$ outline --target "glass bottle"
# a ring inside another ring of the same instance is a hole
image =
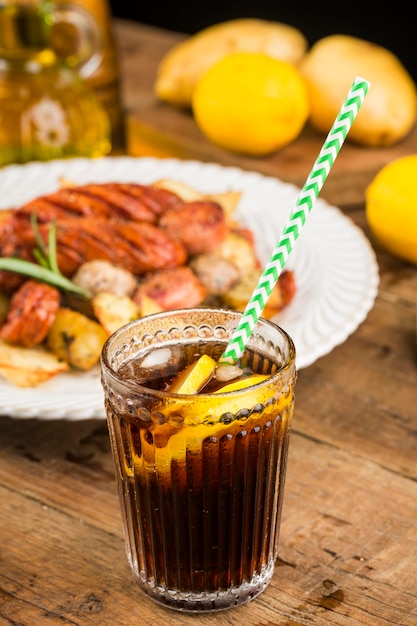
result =
[[[111,126],[113,147],[123,148],[125,143],[124,130],[124,123],[122,111],[119,57],[112,22],[112,17],[109,0],[72,0],[72,4],[85,9],[94,17],[99,27],[102,44],[102,54],[99,62],[94,69],[88,64],[80,68],[80,73],[90,87],[92,87],[101,103],[109,116]],[[68,22],[61,21],[53,28],[53,46],[58,55],[65,58],[76,48],[77,32]],[[62,8],[67,4],[67,0],[54,0],[55,4]]]
[[[48,0],[0,0],[0,165],[38,160],[46,160],[76,156],[98,157],[108,154],[111,148],[109,119],[96,95],[71,65],[59,59],[51,46],[51,27],[60,19],[59,14]],[[81,13],[74,12],[74,22],[79,30],[79,50],[75,53],[81,66],[89,63],[92,68],[97,67],[101,57],[100,42],[95,31]]]
[[[80,69],[80,73],[86,82],[95,92],[109,117],[112,133],[112,146],[122,148],[124,144],[124,125],[122,109],[119,58],[112,22],[111,8],[108,0],[72,0],[72,4],[84,9],[94,16],[100,31],[99,35],[101,39],[102,54],[99,62],[94,69],[88,64]],[[61,21],[53,28],[53,46],[55,51],[60,57],[67,58],[76,45],[77,34],[75,28],[68,22]],[[55,4],[59,4],[59,0],[54,0]]]

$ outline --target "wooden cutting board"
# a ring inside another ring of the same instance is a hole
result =
[[[217,162],[226,165],[238,166],[246,170],[253,170],[291,182],[301,187],[304,183],[325,139],[310,129],[306,129],[295,142],[273,155],[257,159],[234,154],[216,147],[202,137],[191,116],[183,112],[167,110],[165,106],[157,106],[128,117],[128,154],[139,156],[150,155]],[[336,206],[353,205],[363,203],[365,199],[365,189],[382,166],[394,159],[406,154],[417,153],[417,128],[406,139],[396,146],[388,149],[365,149],[346,142],[339,154],[325,183],[320,195]]]
[[[301,187],[304,183],[326,137],[307,126],[297,140],[271,156],[260,158],[245,157],[216,147],[203,136],[190,113],[161,102],[154,96],[153,87],[158,65],[166,51],[184,37],[183,35],[131,22],[117,21],[116,34],[121,51],[121,68],[124,103],[126,114],[126,147],[129,154],[136,156],[154,156],[217,162],[224,165],[236,166],[246,170],[253,170],[291,182]],[[383,165],[403,155],[417,153],[417,125],[403,141],[392,147],[375,149],[358,147],[347,139],[336,160],[320,194],[324,198],[334,205],[342,207],[363,204],[365,200],[365,189]]]

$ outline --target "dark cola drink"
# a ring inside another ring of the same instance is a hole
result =
[[[289,437],[294,401],[295,370],[292,353],[285,356],[282,346],[271,354],[251,348],[245,351],[245,368],[263,374],[265,379],[258,384],[233,391],[187,395],[170,394],[169,383],[175,373],[204,352],[219,357],[226,343],[217,341],[171,342],[168,361],[164,362],[160,353],[156,358],[157,367],[144,378],[145,366],[136,359],[127,361],[119,371],[119,388],[103,371],[108,421],[118,480],[129,562],[141,588],[159,603],[184,611],[212,611],[239,605],[257,596],[271,580],[277,555],[279,527]],[[282,344],[292,343],[282,331],[273,329]],[[131,382],[140,379],[137,389]],[[166,349],[159,344],[157,350]]]

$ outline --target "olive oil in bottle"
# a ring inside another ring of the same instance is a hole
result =
[[[12,163],[21,163],[34,160],[46,160],[78,156],[95,157],[104,156],[110,152],[111,146],[109,119],[93,90],[87,85],[76,70],[57,57],[50,44],[51,26],[59,17],[54,8],[47,0],[0,0],[0,166]],[[87,31],[79,36],[84,41],[92,41]],[[99,55],[100,51],[96,49],[88,56]]]

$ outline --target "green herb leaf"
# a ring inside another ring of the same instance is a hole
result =
[[[0,260],[0,270],[6,270],[32,277],[40,281],[48,283],[60,289],[80,295],[86,298],[90,298],[90,294],[85,290],[78,286],[70,280],[59,273],[59,274],[50,269],[34,263],[13,257],[2,257]]]
[[[32,214],[30,219],[37,246],[32,252],[39,264],[13,257],[6,257],[0,258],[0,270],[6,270],[32,277],[40,281],[45,282],[65,291],[77,294],[89,299],[91,296],[87,291],[78,286],[69,279],[63,276],[59,269],[57,261],[56,240],[56,223],[52,222],[49,229],[48,236],[48,247],[46,247],[42,239],[38,226],[36,214]]]

